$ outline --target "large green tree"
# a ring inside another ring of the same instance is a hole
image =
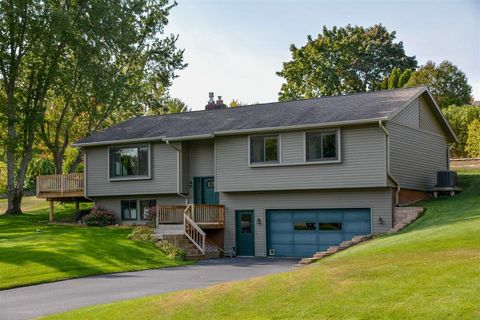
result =
[[[317,97],[324,95],[333,95],[358,92],[362,92],[379,88],[382,82],[395,67],[402,70],[416,68],[417,62],[414,56],[406,56],[402,42],[396,42],[396,32],[390,32],[380,24],[366,28],[348,25],[343,28],[334,27],[330,29],[324,27],[322,33],[315,39],[308,35],[307,44],[300,48],[292,44],[290,48],[292,60],[283,63],[283,69],[276,74],[285,79],[279,94],[279,100],[286,100]]]
[[[436,100],[441,108],[453,105],[458,105],[458,106],[471,103],[472,98],[471,93],[473,88],[468,84],[466,75],[455,65],[449,61],[445,60],[437,66],[434,62],[429,61],[412,74],[409,80],[406,84],[407,88],[409,86],[428,85]]]
[[[480,106],[469,105],[459,106],[453,105],[442,109],[443,113],[447,119],[455,133],[458,139],[458,143],[454,143],[450,156],[459,158],[468,157],[469,155],[465,148],[468,139],[469,133],[469,126],[472,122],[476,120],[480,120]]]
[[[4,147],[6,151],[7,175],[8,214],[19,213],[27,167],[33,155],[35,144],[42,140],[58,162],[70,140],[92,132],[126,115],[142,113],[145,93],[153,82],[158,87],[168,87],[176,69],[183,67],[182,53],[175,48],[176,36],[161,38],[172,5],[166,0],[133,0],[129,1],[101,0],[93,2],[48,0],[44,1],[22,0],[14,1],[0,0],[0,79],[5,103],[0,106],[0,119],[6,127]]]

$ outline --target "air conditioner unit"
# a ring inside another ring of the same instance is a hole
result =
[[[457,173],[454,171],[438,171],[437,174],[437,187],[455,187],[457,184]]]

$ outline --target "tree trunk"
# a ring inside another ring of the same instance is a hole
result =
[[[8,194],[8,207],[6,212],[4,213],[9,215],[22,214],[21,208],[21,204],[23,196],[23,187],[21,191],[20,189],[14,188],[11,193],[10,191]]]
[[[83,154],[79,149],[77,156],[69,169],[69,173],[75,173],[76,170],[78,166],[82,161],[82,158]],[[85,173],[85,168],[84,171]]]
[[[8,202],[7,209],[5,214],[22,214],[20,206],[23,194],[22,193],[18,193],[15,187],[15,148],[16,142],[15,119],[15,115],[14,94],[13,85],[11,82],[7,88],[7,99],[8,121],[7,119],[8,127],[8,134],[6,150],[7,166],[7,196]]]

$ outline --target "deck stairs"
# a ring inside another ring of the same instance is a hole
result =
[[[207,233],[202,229],[216,229],[224,227],[224,206],[218,205],[196,205],[190,204],[182,208],[182,206],[161,206],[157,208],[156,219],[156,229],[153,237],[160,240],[166,240],[185,250],[189,259],[197,259],[218,258],[222,250],[211,242],[207,240]]]

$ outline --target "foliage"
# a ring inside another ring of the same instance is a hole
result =
[[[6,171],[6,164],[2,161],[0,161],[0,195],[2,195],[6,194],[7,190],[7,185],[6,176],[7,178]]]
[[[247,104],[243,102],[238,100],[239,99],[231,99],[233,100],[229,103],[229,107],[234,108],[240,106],[242,106],[247,105]]]
[[[285,79],[279,94],[279,100],[291,100],[305,98],[311,98],[326,95],[334,95],[367,91],[378,88],[381,84],[382,80],[389,75],[393,68],[404,70],[408,68],[415,69],[417,65],[415,57],[406,56],[402,42],[395,42],[396,32],[390,32],[380,24],[366,28],[348,25],[343,28],[334,27],[330,30],[324,25],[322,33],[315,39],[308,35],[307,44],[300,48],[292,44],[290,49],[293,60],[283,63],[283,69],[276,74]]]
[[[148,107],[148,114],[153,115],[169,114],[187,112],[191,111],[187,105],[181,99],[169,97],[168,96],[162,101],[164,102],[157,103]]]
[[[412,74],[412,69],[408,68],[407,70],[406,68],[400,76],[398,82],[398,86],[399,88],[404,87],[409,80]]]
[[[405,230],[399,233],[381,237],[343,251],[304,268],[294,268],[290,271],[201,289],[196,289],[88,307],[47,317],[53,319],[69,320],[94,318],[98,320],[115,319],[214,319],[385,319],[393,320],[410,319],[434,320],[441,319],[478,319],[480,300],[480,274],[478,270],[480,237],[476,236],[480,233],[480,171],[460,173],[459,179],[464,191],[454,197],[428,200],[419,205],[426,208],[425,214]]]
[[[96,206],[90,211],[90,213],[83,218],[84,222],[87,226],[102,226],[113,225],[115,221],[115,216],[113,212],[104,208]]]
[[[126,238],[131,228],[91,228],[73,225],[46,224],[49,212],[47,200],[27,196],[22,203],[23,215],[13,216],[0,215],[0,228],[1,232],[0,251],[0,289],[4,289],[22,286],[100,274],[168,267],[189,264],[194,262],[186,262],[174,261],[159,250],[152,243],[133,241]],[[62,220],[75,214],[75,207],[72,203],[64,206],[56,206],[55,211],[55,219]],[[0,199],[0,210],[4,210],[6,206],[6,199]],[[92,204],[81,203],[81,209],[88,209]]]
[[[165,240],[161,240],[156,243],[157,247],[164,253],[169,257],[176,261],[182,261],[186,260],[186,254],[185,250],[182,249],[177,247],[173,244]]]
[[[152,237],[152,230],[150,227],[140,226],[135,226],[132,231],[127,237],[127,238],[132,240],[143,241],[154,242],[154,240]]]
[[[474,119],[468,126],[468,137],[466,143],[465,150],[469,156],[469,157],[473,157],[475,158],[480,157],[480,120],[478,119]]]
[[[450,62],[445,60],[437,66],[434,62],[429,61],[412,74],[406,85],[407,87],[412,86],[424,85],[428,86],[440,107],[444,108],[453,105],[459,105],[468,104],[471,102],[472,98],[471,94],[472,90],[471,86],[468,84],[466,76],[457,66]]]
[[[457,137],[459,141],[458,143],[454,143],[450,156],[460,158],[468,157],[469,155],[465,148],[469,134],[468,130],[468,126],[476,119],[480,119],[480,106],[466,105],[462,106],[450,106],[441,110],[449,122]]]
[[[393,89],[398,87],[398,82],[400,75],[401,77],[401,72],[399,68],[394,68],[391,73],[388,84],[388,89]]]
[[[40,143],[44,145],[50,153],[58,173],[62,173],[65,151],[69,143],[131,116],[142,114],[152,92],[165,92],[172,83],[176,70],[184,68],[183,51],[176,48],[177,35],[164,36],[164,30],[170,10],[177,4],[164,0],[142,0],[126,1],[100,0],[92,3],[79,1],[70,2],[52,1],[14,1],[0,0],[0,75],[1,81],[0,98],[6,108],[0,108],[2,147],[6,149],[7,174],[10,203],[8,213],[19,213],[26,171],[29,163]],[[80,153],[70,167],[73,172],[81,159]]]
[[[33,190],[36,185],[36,177],[39,175],[48,175],[55,174],[55,167],[52,161],[43,156],[39,156],[32,159],[32,160],[29,164],[25,180],[25,189],[29,190]]]

